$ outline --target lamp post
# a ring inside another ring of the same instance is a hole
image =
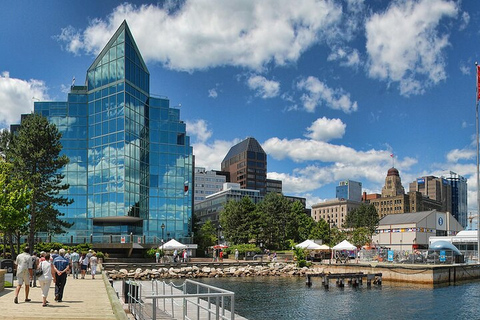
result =
[[[165,225],[163,222],[161,226],[162,232],[162,237],[161,241],[162,247],[162,255],[164,255],[163,244],[164,246],[164,233]],[[163,256],[162,257],[163,259]]]

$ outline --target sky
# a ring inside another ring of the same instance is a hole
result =
[[[233,145],[248,137],[257,138],[268,156],[268,178],[283,180],[283,194],[305,197],[309,206],[335,197],[335,188],[340,181],[348,179],[361,182],[366,193],[381,193],[388,169],[393,166],[398,169],[405,189],[418,177],[429,175],[449,177],[454,172],[468,179],[468,211],[477,215],[476,156],[476,77],[475,62],[480,59],[480,7],[475,0],[401,0],[397,1],[369,0],[318,1],[310,0],[221,1],[197,0],[149,2],[85,1],[18,1],[0,2],[0,129],[19,122],[21,114],[33,112],[33,102],[40,100],[65,101],[74,76],[77,86],[84,83],[87,69],[121,23],[126,20],[150,72],[150,94],[169,97],[171,106],[179,108],[193,146],[197,166],[218,171],[225,155]]]

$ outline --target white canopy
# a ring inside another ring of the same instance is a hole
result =
[[[356,250],[357,248],[346,240],[345,240],[333,247],[334,250]]]
[[[305,241],[301,243],[296,245],[297,248],[301,248],[311,250],[329,250],[330,248],[326,245],[320,245],[311,240],[305,240]]]
[[[161,246],[160,245],[159,249],[168,250],[183,249],[187,247],[186,245],[182,244],[174,239],[171,239],[171,240],[167,242]]]

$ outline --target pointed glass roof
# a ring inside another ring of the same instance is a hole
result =
[[[130,44],[132,48],[133,46],[134,52],[129,56],[134,60],[136,64],[140,65],[147,74],[150,74],[143,59],[140,53],[126,21],[125,19],[110,40],[97,57],[89,68],[87,72],[91,71],[98,67],[99,65],[108,60],[111,54],[112,48],[123,43],[124,50],[122,52],[124,56],[126,52],[125,44]],[[118,55],[119,50],[116,50],[116,58],[120,58]]]

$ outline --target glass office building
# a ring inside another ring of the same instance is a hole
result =
[[[70,163],[64,168],[65,180],[71,186],[65,194],[75,202],[60,210],[65,214],[64,219],[74,224],[60,241],[67,242],[74,238],[73,242],[84,242],[80,239],[108,242],[107,237],[124,235],[137,237],[139,242],[154,243],[168,237],[190,244],[191,231],[192,201],[193,152],[184,122],[180,120],[179,109],[169,108],[169,99],[149,96],[149,73],[125,20],[88,70],[84,86],[72,86],[66,102],[35,102],[34,112],[44,115],[50,122],[55,123],[62,134],[63,153],[69,157]]]

